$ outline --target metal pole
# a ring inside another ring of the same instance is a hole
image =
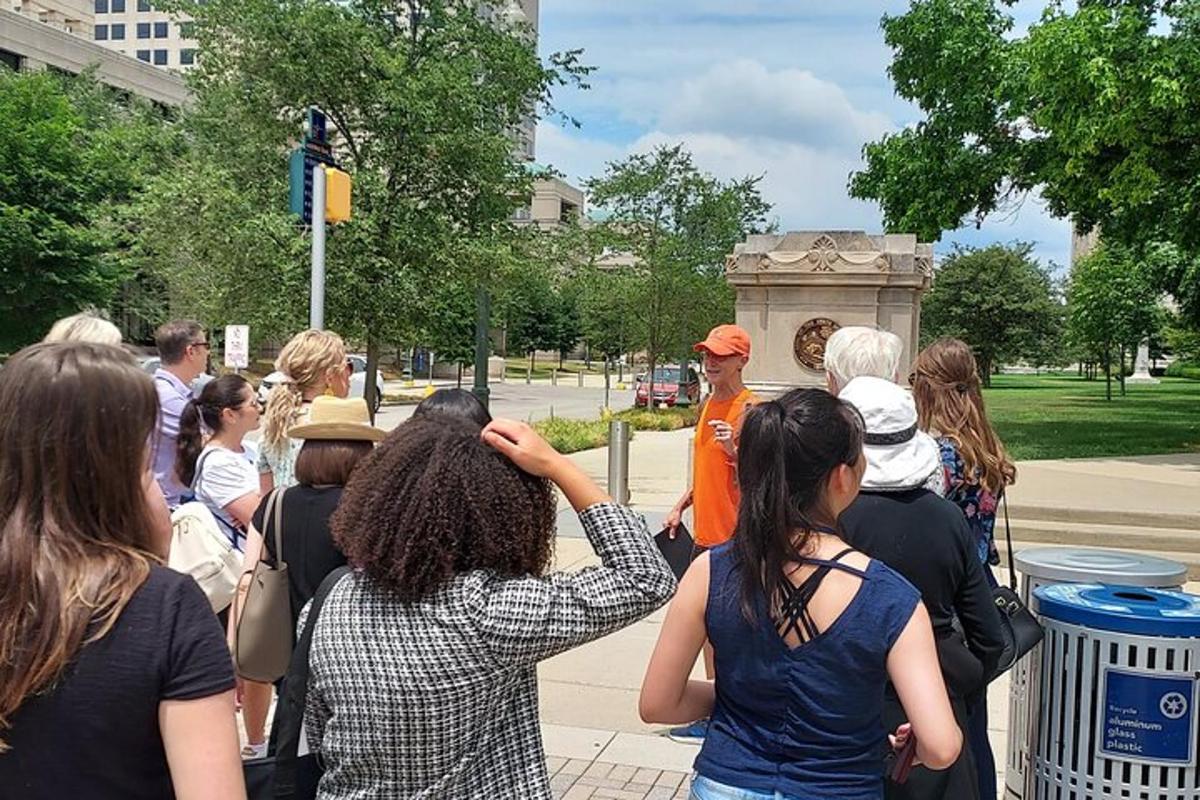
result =
[[[612,420],[609,425],[608,480],[608,492],[617,504],[628,505],[630,497],[628,481],[630,428],[629,422],[622,420]]]
[[[584,385],[584,373],[581,369],[581,371],[577,373],[578,385],[581,389]]]
[[[481,284],[477,289],[476,298],[477,307],[476,330],[476,340],[474,382],[472,391],[485,407],[489,407],[490,391],[488,384],[488,363],[489,347],[488,337],[490,322],[490,297],[486,288]]]
[[[324,327],[325,279],[326,223],[326,175],[324,165],[318,164],[313,167],[312,216],[312,261],[310,307],[310,327],[318,330]]]
[[[611,407],[610,402],[610,359],[606,354],[604,365],[605,397],[604,407],[606,410]]]

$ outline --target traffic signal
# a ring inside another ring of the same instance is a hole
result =
[[[345,222],[351,219],[351,178],[347,173],[332,167],[326,167],[326,222],[331,223]]]

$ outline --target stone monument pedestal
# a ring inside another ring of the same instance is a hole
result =
[[[1135,360],[1134,373],[1125,379],[1125,383],[1158,384],[1159,380],[1150,375],[1149,368],[1150,364],[1148,342],[1141,342],[1137,350]]]
[[[861,231],[795,231],[784,234],[753,235],[737,246],[726,262],[726,276],[736,293],[736,322],[752,336],[752,356],[743,376],[746,384],[759,395],[774,396],[796,386],[825,386],[823,364],[825,340],[839,327],[856,326],[880,327],[898,335],[905,344],[900,373],[904,375],[915,354],[919,336],[921,295],[930,287],[933,271],[932,245],[919,243],[914,235],[869,235]]]

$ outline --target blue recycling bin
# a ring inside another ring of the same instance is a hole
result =
[[[1032,797],[1037,800],[1126,800],[1131,797],[1158,800],[1200,800],[1200,773],[1197,769],[1197,751],[1200,746],[1197,706],[1200,701],[1200,595],[1142,587],[1089,584],[1058,584],[1034,589],[1046,634],[1031,685],[1037,687],[1036,718],[1032,743]]]

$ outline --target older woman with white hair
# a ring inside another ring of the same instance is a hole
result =
[[[82,312],[57,320],[42,341],[47,343],[58,342],[83,342],[116,346],[122,344],[122,334],[114,324],[95,311],[87,310]]]
[[[903,353],[903,343],[897,335],[885,330],[861,326],[849,326],[838,329],[830,336],[826,344],[824,359],[828,389],[835,396],[855,377],[869,376],[895,382],[899,380],[900,361]]]

